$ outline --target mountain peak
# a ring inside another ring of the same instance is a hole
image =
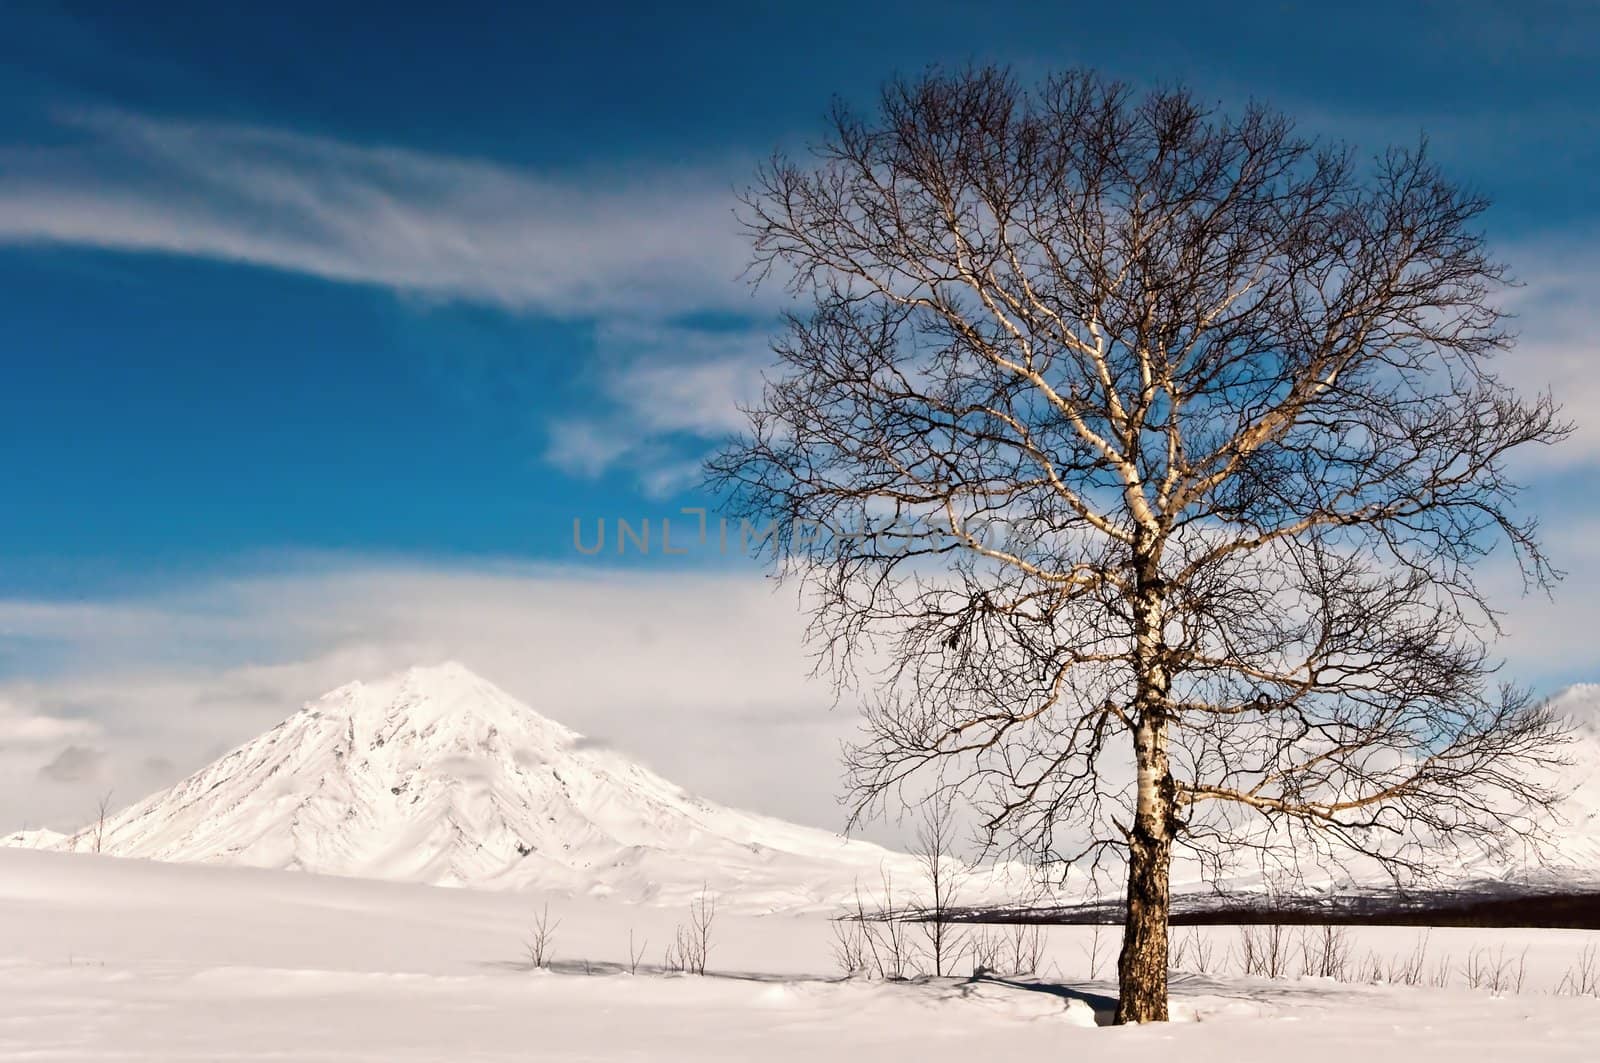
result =
[[[510,740],[539,738],[541,745],[570,745],[581,737],[575,732],[542,715],[460,663],[451,660],[440,664],[413,666],[379,680],[346,684],[307,704],[302,712],[311,716],[347,717],[355,730],[371,729],[382,738],[395,731],[424,728],[434,730],[447,726],[462,728],[485,726],[495,728]]]
[[[452,659],[432,664],[423,664],[413,665],[395,676],[411,684],[429,686],[442,686],[468,684],[493,685],[460,662]]]
[[[1589,743],[1600,741],[1600,683],[1577,683],[1565,688],[1548,699],[1547,706],[1565,721],[1573,737]]]
[[[110,855],[269,867],[455,885],[556,889],[660,900],[680,899],[719,879],[754,902],[788,905],[845,897],[857,879],[873,879],[884,861],[909,860],[878,847],[702,801],[620,754],[583,743],[577,733],[547,718],[456,661],[407,669],[376,681],[349,683],[308,704],[276,727],[165,791],[153,795],[105,822],[103,851]],[[83,833],[62,844],[76,849]]]

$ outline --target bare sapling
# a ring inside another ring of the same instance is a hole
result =
[[[1367,955],[1358,968],[1358,981],[1374,985],[1382,984],[1386,978],[1386,971],[1383,959],[1375,950],[1369,950]]]
[[[114,791],[108,790],[100,798],[98,802],[98,813],[93,838],[93,851],[98,854],[102,852],[106,822]]]
[[[858,884],[850,907],[833,921],[834,957],[842,971],[847,975],[860,971],[871,977],[889,980],[900,980],[906,977],[913,950],[907,938],[907,919],[915,915],[915,907],[897,908],[893,874],[886,866],[880,867],[881,905],[871,909]]]
[[[1004,938],[992,928],[987,926],[980,926],[969,933],[967,939],[967,952],[971,961],[971,975],[975,978],[1001,973],[1001,957],[1004,947]]]
[[[1043,963],[1046,939],[1042,925],[1018,922],[1012,924],[1007,939],[1009,946],[1008,961],[1009,973],[1016,976],[1032,976],[1038,972]]]
[[[1600,953],[1594,943],[1585,945],[1576,963],[1566,971],[1556,989],[1557,995],[1584,996],[1600,996]]]
[[[1417,986],[1423,983],[1426,976],[1427,960],[1431,931],[1424,931],[1419,937],[1411,952],[1405,956],[1391,960],[1386,979],[1391,985]]]
[[[1302,969],[1303,975],[1344,981],[1348,972],[1350,945],[1348,928],[1329,924],[1318,927],[1303,928],[1301,940],[1302,954]]]
[[[712,943],[717,904],[716,899],[704,884],[701,891],[689,904],[689,921],[687,925],[681,923],[676,926],[673,941],[666,946],[663,961],[664,970],[673,973],[687,973],[705,976]]]
[[[1262,926],[1240,926],[1240,954],[1242,971],[1245,975],[1279,980],[1287,974],[1290,957],[1290,935],[1285,925],[1273,923]]]
[[[1089,979],[1094,980],[1099,978],[1101,966],[1104,958],[1103,950],[1105,933],[1103,925],[1097,921],[1091,925],[1089,941],[1081,947],[1085,956]]]
[[[959,950],[959,933],[950,919],[968,870],[953,851],[956,831],[953,809],[948,800],[941,797],[924,804],[912,855],[920,862],[928,900],[915,906],[916,925],[924,937],[926,959],[934,977],[943,976]]]
[[[530,965],[535,969],[548,968],[556,931],[560,925],[560,919],[551,920],[548,901],[534,918],[531,933],[526,945]]]
[[[705,975],[711,951],[717,906],[717,900],[709,891],[707,886],[703,884],[702,889],[690,906],[690,936],[692,947],[690,970],[699,975]]]
[[[628,963],[630,975],[636,975],[648,944],[647,940],[642,941],[635,948],[635,931],[630,927],[628,946]]]
[[[1185,935],[1179,938],[1174,951],[1173,970],[1190,972],[1205,975],[1211,972],[1213,965],[1215,942],[1197,926],[1191,926]]]
[[[885,864],[880,870],[883,901],[880,917],[871,925],[877,933],[877,943],[880,963],[879,970],[880,976],[889,980],[903,980],[906,976],[910,965],[911,945],[907,938],[905,918],[906,912],[896,909],[893,874]]]
[[[868,933],[861,920],[848,912],[830,921],[834,940],[832,950],[836,965],[846,977],[870,972],[872,968],[872,954],[868,941]]]

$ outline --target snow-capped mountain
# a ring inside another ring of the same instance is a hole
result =
[[[1600,684],[1584,683],[1570,686],[1550,700],[1551,707],[1569,722],[1572,742],[1563,750],[1563,757],[1569,761],[1552,784],[1554,790],[1565,795],[1557,811],[1559,820],[1551,829],[1555,839],[1545,862],[1550,870],[1567,877],[1585,876],[1591,880],[1600,880]]]
[[[190,777],[105,821],[99,851],[116,856],[303,870],[320,873],[490,888],[538,888],[641,900],[676,901],[704,886],[733,902],[778,907],[833,903],[849,895],[857,882],[875,884],[885,864],[904,882],[913,874],[911,857],[833,834],[727,808],[697,798],[618,753],[597,747],[457,664],[411,669],[381,682],[342,686]],[[91,828],[58,843],[42,835],[17,841],[29,847],[90,849],[95,831]]]

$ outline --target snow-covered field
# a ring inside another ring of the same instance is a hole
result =
[[[1244,972],[1245,934],[1261,948],[1268,930],[1221,927],[1176,931],[1173,1024],[1141,1029],[1101,1028],[1114,1002],[1115,929],[1050,927],[1035,974],[975,977],[970,953],[955,961],[956,976],[890,982],[842,975],[831,917],[860,884],[869,893],[888,870],[902,899],[916,893],[922,867],[908,855],[701,800],[612,750],[600,748],[456,665],[445,665],[338,689],[173,787],[70,835],[16,834],[0,845],[0,1060],[688,1060],[1259,1059],[1329,1060],[1600,1059],[1600,934],[1575,931],[1358,928],[1339,939],[1341,977],[1304,977],[1316,938],[1288,931],[1269,979]],[[1557,881],[1600,865],[1600,793],[1583,781],[1567,805]],[[668,972],[664,956],[702,888],[717,899],[707,977]],[[1008,865],[971,880],[962,900],[1015,899],[1029,876]],[[1569,695],[1585,753],[1600,742],[1596,690]],[[531,965],[527,945],[537,912],[556,924],[548,970]],[[1500,876],[1496,866],[1454,868],[1450,879]]]
[[[1173,988],[1177,1022],[1156,1028],[1096,1028],[1096,1008],[1110,1004],[1114,932],[1102,931],[1099,979],[1089,978],[1090,928],[1052,928],[1040,978],[976,980],[966,976],[895,984],[838,978],[826,916],[718,914],[707,977],[660,973],[662,949],[685,914],[677,908],[552,895],[554,970],[531,971],[523,944],[543,896],[0,848],[0,1060],[803,1060],[1144,1059],[1233,1060],[1592,1060],[1600,1057],[1600,1000],[1552,992],[1600,935],[1577,931],[1431,930],[1428,967],[1450,960],[1452,987],[1365,985],[1296,977],[1272,980],[1216,972],[1237,948],[1238,930],[1211,927],[1212,975],[1178,975]],[[1527,965],[1521,992],[1465,988],[1461,973],[1470,955],[1499,952]],[[1374,928],[1354,932],[1351,954],[1400,961],[1419,944],[1416,929]],[[627,974],[630,930],[645,954],[637,974]]]

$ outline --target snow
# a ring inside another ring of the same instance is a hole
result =
[[[61,846],[68,842],[70,836],[46,829],[35,829],[31,830],[21,830],[0,838],[0,847],[37,848],[45,849]]]
[[[618,753],[599,747],[455,663],[408,670],[382,682],[342,686],[168,790],[153,795],[107,820],[98,851],[109,855],[283,869],[444,885],[522,890],[526,888],[675,904],[707,885],[754,908],[833,907],[863,881],[874,884],[885,866],[903,880],[916,866],[909,857],[857,840],[723,807],[696,797]],[[63,842],[37,836],[20,844],[94,851],[95,829],[84,829]]]
[[[260,870],[0,849],[0,1058],[22,1060],[173,1060],[454,1061],[619,1059],[812,1061],[819,1058],[942,1061],[1033,1058],[1344,1061],[1353,1058],[1431,1063],[1455,1059],[1584,1060],[1600,1059],[1600,1000],[1551,995],[1561,975],[1599,935],[1581,931],[1433,930],[1428,947],[1459,962],[1473,948],[1527,952],[1528,980],[1520,995],[1452,988],[1354,985],[1306,978],[1273,981],[1218,974],[1175,978],[1173,1024],[1140,1028],[1097,1028],[1114,987],[1086,972],[1089,927],[1051,928],[1045,979],[924,979],[895,984],[838,978],[830,958],[831,929],[821,913],[718,915],[708,978],[663,974],[653,968],[683,911],[590,897],[457,889]],[[547,901],[557,919],[554,970],[530,971],[522,944],[533,912]],[[1360,929],[1355,950],[1404,955],[1416,946],[1418,930]],[[623,974],[630,930],[650,943],[639,974]],[[1207,927],[1221,950],[1237,931]]]
[[[338,689],[183,782],[109,818],[95,856],[92,833],[18,832],[0,846],[0,1058],[26,1060],[596,1060],[729,1060],[1079,1058],[1138,1061],[1294,1058],[1300,1063],[1396,1059],[1417,1063],[1461,1059],[1591,1060],[1600,1057],[1600,999],[1555,992],[1600,948],[1600,934],[1587,931],[1354,928],[1350,961],[1394,968],[1420,947],[1443,987],[1304,977],[1244,977],[1239,928],[1176,929],[1181,951],[1209,942],[1214,964],[1173,978],[1173,1024],[1138,1029],[1102,1028],[1114,1001],[1115,928],[1048,927],[1042,973],[1026,977],[963,976],[890,983],[840,975],[829,916],[859,882],[870,889],[886,867],[904,896],[921,882],[915,862],[903,854],[704,801],[522,704],[459,666],[447,665]],[[1568,691],[1557,704],[1576,723],[1562,841],[1549,875],[1592,878],[1600,864],[1600,787],[1583,770],[1600,755],[1600,687]],[[665,972],[662,953],[687,918],[686,899],[706,889],[718,904],[708,977]],[[535,913],[547,905],[556,926],[551,969],[531,969],[525,948]],[[1516,988],[1470,988],[1466,968],[1475,961],[1522,971]],[[1457,878],[1515,873],[1488,864],[1455,868]],[[643,952],[637,973],[631,973],[630,946]]]

